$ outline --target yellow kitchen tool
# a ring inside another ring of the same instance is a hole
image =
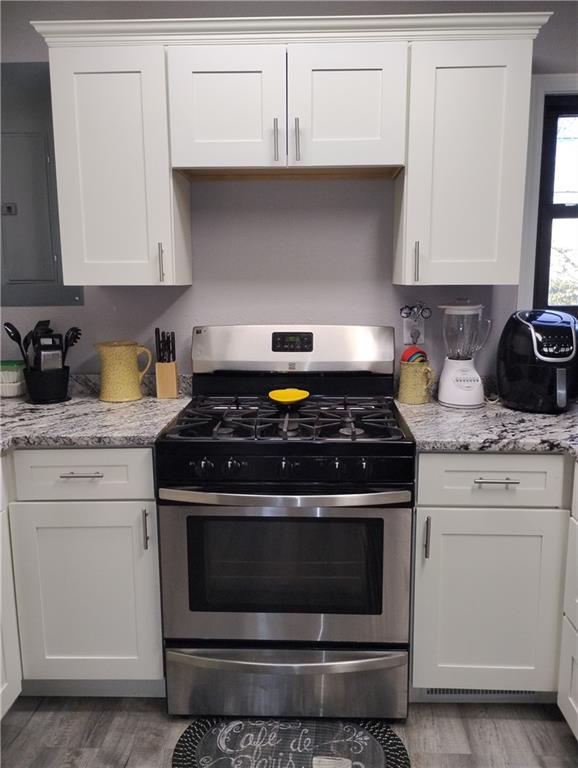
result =
[[[306,399],[310,396],[310,392],[301,389],[291,388],[285,388],[270,391],[268,394],[269,398],[280,405],[289,406],[296,404]]]

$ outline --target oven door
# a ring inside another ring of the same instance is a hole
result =
[[[411,534],[412,507],[399,505],[412,499],[408,490],[352,495],[308,496],[261,496],[161,489],[159,496],[174,503],[159,506],[164,635],[167,640],[220,640],[407,644],[409,630]]]

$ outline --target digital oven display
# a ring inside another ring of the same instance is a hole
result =
[[[313,333],[309,332],[273,332],[272,337],[272,352],[313,352]]]

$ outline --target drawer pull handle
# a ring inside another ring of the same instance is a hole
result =
[[[488,485],[504,485],[506,489],[510,486],[515,486],[520,485],[520,480],[517,480],[507,477],[503,479],[493,479],[477,478],[473,480],[474,484],[479,486]]]
[[[425,540],[425,544],[424,548],[425,552],[425,558],[428,559],[430,558],[431,550],[431,517],[427,515],[426,519]]]
[[[150,539],[148,531],[148,513],[145,507],[142,510],[143,534],[144,551],[149,549],[149,541]]]
[[[91,473],[77,473],[72,471],[70,472],[60,474],[60,479],[80,479],[84,480],[93,479],[104,479],[104,474],[98,471]]]

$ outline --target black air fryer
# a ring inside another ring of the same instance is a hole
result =
[[[505,406],[517,410],[542,413],[559,413],[566,410],[570,401],[576,398],[578,391],[577,319],[567,313],[550,310],[526,310],[514,313],[508,320],[501,335],[498,348],[497,373],[498,392]]]

